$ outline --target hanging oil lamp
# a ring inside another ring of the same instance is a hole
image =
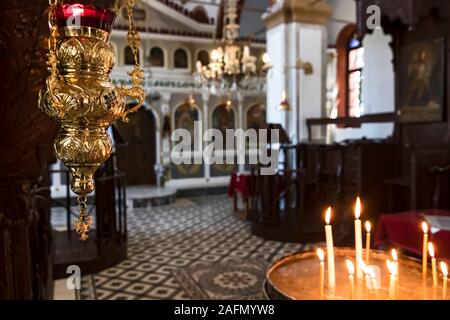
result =
[[[50,74],[39,96],[39,108],[58,123],[60,130],[54,144],[56,156],[68,167],[72,175],[71,189],[76,194],[81,217],[73,224],[82,241],[87,240],[92,217],[87,215],[87,195],[94,191],[94,175],[99,166],[108,159],[112,151],[112,141],[107,132],[108,127],[116,120],[128,121],[127,115],[136,111],[143,105],[145,94],[141,84],[144,74],[137,57],[140,39],[133,22],[133,12],[134,0],[126,0],[125,5],[128,13],[129,27],[127,39],[134,55],[134,69],[129,73],[132,84],[130,88],[116,86],[111,82],[109,75],[115,63],[114,51],[109,43],[109,39],[113,23],[122,4],[120,0],[83,0],[75,1],[50,0],[48,20],[50,28],[48,66]],[[125,104],[127,98],[137,102],[133,107],[126,109]]]
[[[278,107],[279,112],[280,111],[284,111],[287,112],[291,111],[291,107],[289,102],[287,98],[286,90],[283,90],[282,92],[282,96],[281,101]]]

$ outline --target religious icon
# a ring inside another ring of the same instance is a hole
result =
[[[405,122],[418,121],[442,121],[442,109],[444,94],[444,43],[442,39],[432,41],[416,43],[405,48],[401,60],[400,91],[401,111],[400,109],[401,120]]]

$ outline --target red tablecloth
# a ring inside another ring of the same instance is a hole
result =
[[[246,200],[249,197],[250,193],[250,175],[246,174],[242,174],[235,172],[233,172],[231,176],[230,182],[228,190],[228,194],[230,197],[234,195],[234,193],[238,193],[241,195],[242,199]]]
[[[435,209],[422,210],[410,212],[405,212],[393,214],[386,214],[381,216],[377,228],[375,238],[375,248],[384,244],[397,247],[419,256],[422,256],[423,240],[423,233],[421,227],[421,222],[424,221],[424,215],[450,216],[450,211]],[[440,231],[433,234],[430,231],[430,239],[435,245],[437,257],[442,260],[446,260],[450,262],[450,231]]]

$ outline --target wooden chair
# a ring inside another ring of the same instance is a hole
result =
[[[406,166],[403,167],[403,174],[397,178],[386,181],[389,192],[388,203],[389,212],[399,211],[399,209],[394,207],[394,196],[397,198],[399,194],[394,192],[394,188],[406,190],[409,198],[407,207],[400,208],[400,211],[422,209],[439,204],[442,200],[441,195],[446,184],[445,176],[448,177],[448,166],[442,166],[442,162],[448,162],[448,150],[444,148],[434,147],[422,147],[417,149],[409,148],[408,151]]]
[[[450,164],[444,166],[435,166],[430,169],[430,173],[433,177],[434,185],[432,199],[432,207],[438,209],[445,209],[450,210]]]
[[[305,170],[283,170],[272,176],[262,175],[257,167],[252,170],[250,219],[252,233],[263,238],[276,241],[295,242],[312,241],[313,237],[312,234],[318,230],[312,230],[315,224],[310,222],[316,218],[317,222],[321,220],[320,214],[316,217],[308,215],[304,209],[305,199]],[[320,235],[324,231],[320,227]]]

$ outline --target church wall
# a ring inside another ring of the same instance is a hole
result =
[[[333,13],[327,27],[328,33],[328,46],[334,46],[339,33],[343,27],[349,23],[355,23],[356,19],[356,5],[354,0],[327,0],[327,1],[333,9]]]

